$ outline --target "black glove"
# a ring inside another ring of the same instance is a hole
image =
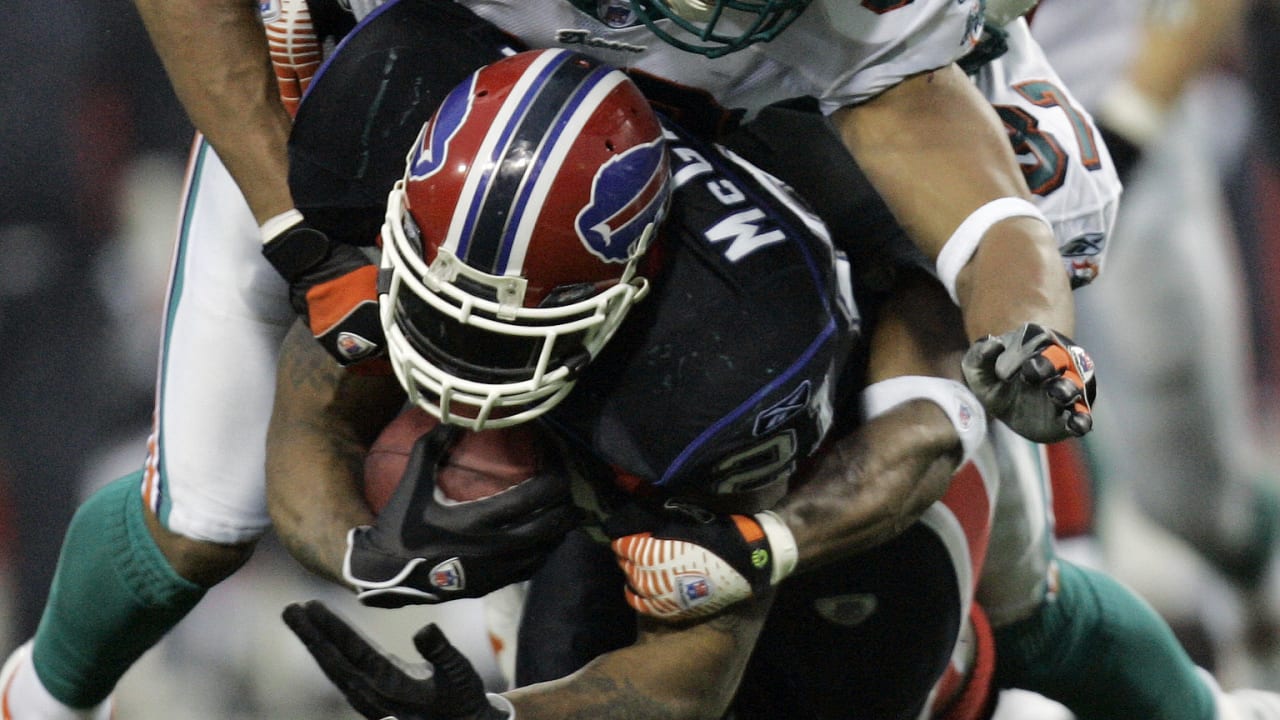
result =
[[[414,635],[413,644],[427,662],[411,675],[399,659],[385,654],[318,600],[302,604],[289,604],[283,611],[284,622],[304,644],[324,673],[357,711],[370,720],[504,720],[515,715],[504,698],[486,695],[482,680],[471,664],[450,642],[436,625],[428,624]]]
[[[999,336],[988,336],[973,343],[962,360],[962,368],[968,385],[989,412],[1021,435],[1036,442],[1049,443],[1088,433],[1092,427],[1091,407],[1097,393],[1093,362],[1084,349],[1062,334],[1029,322],[1018,329]]]
[[[552,448],[544,448],[542,465],[538,474],[510,488],[487,497],[463,502],[447,500],[436,489],[436,476],[448,459],[449,450],[464,429],[441,423],[416,441],[401,481],[372,526],[360,526],[350,531],[343,577],[357,588],[360,601],[367,606],[394,608],[410,604],[432,604],[459,598],[479,597],[513,583],[528,579],[569,530],[579,524],[579,511],[572,501],[568,465]]]
[[[342,365],[349,365],[381,354],[385,347],[385,337],[380,321],[377,300],[377,268],[361,249],[349,244],[332,242],[323,232],[309,225],[300,213],[295,210],[276,217],[263,225],[263,255],[290,285],[290,302],[297,313],[306,319],[316,340]]]

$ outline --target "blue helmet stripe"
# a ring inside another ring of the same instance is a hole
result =
[[[554,152],[570,121],[581,107],[594,89],[613,69],[597,65],[584,77],[580,78],[568,101],[561,103],[551,102],[560,108],[560,115],[545,136],[537,157],[526,174],[526,178],[515,199],[502,240],[502,251],[495,267],[495,273],[501,273],[506,270],[514,245],[519,241],[517,234],[531,197],[550,154]]]
[[[537,98],[541,89],[553,76],[557,67],[565,62],[566,56],[556,58],[539,72],[528,92],[518,100],[518,104],[505,125],[501,129],[501,134],[483,176],[477,186],[471,200],[460,236],[457,256],[476,268],[490,267],[496,251],[492,248],[472,250],[472,241],[484,230],[481,226],[486,219],[485,206],[492,191],[490,186],[493,180],[493,168],[500,166],[504,156],[509,154],[509,147],[522,119]],[[485,238],[494,236],[481,234],[480,239],[482,244]]]
[[[530,193],[546,163],[546,157],[591,88],[609,71],[592,62],[588,65],[569,61],[583,56],[565,51],[544,67],[522,97],[504,127],[493,154],[491,167],[497,171],[486,176],[476,192],[463,229],[460,251],[469,265],[496,274],[503,274],[517,242],[517,229],[528,204]]]

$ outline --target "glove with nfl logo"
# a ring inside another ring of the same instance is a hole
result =
[[[294,209],[268,220],[261,228],[264,256],[289,283],[291,305],[307,322],[318,342],[342,365],[350,365],[381,354],[386,344],[377,306],[377,267],[360,248],[343,243],[332,242],[323,232],[309,225],[298,210]]]
[[[769,511],[751,515],[678,514],[668,518],[652,531],[626,534],[614,539],[611,546],[627,579],[626,597],[629,604],[641,614],[675,622],[708,616],[736,603],[754,596],[777,584],[794,570],[799,555],[792,533],[778,516]]]
[[[1000,336],[988,336],[973,343],[962,360],[962,367],[968,386],[991,414],[1007,424],[1017,433],[1035,442],[1050,443],[1088,433],[1092,427],[1091,407],[1096,395],[1096,383],[1093,363],[1086,351],[1066,336],[1032,322]]]
[[[414,634],[413,644],[427,663],[412,665],[384,653],[319,601],[289,604],[282,613],[285,623],[304,644],[324,673],[361,715],[371,720],[505,720],[516,715],[511,704],[500,695],[485,693],[482,679],[468,660],[450,642],[437,625],[429,624]]]
[[[390,608],[483,596],[508,585],[528,579],[569,530],[579,524],[579,511],[572,501],[568,474],[554,460],[532,477],[499,492],[478,499],[462,501],[447,499],[435,482],[450,449],[463,429],[441,423],[416,440],[401,481],[372,526],[362,526],[351,529],[343,569],[344,579],[357,589],[358,599],[366,606]]]

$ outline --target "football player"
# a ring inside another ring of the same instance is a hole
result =
[[[739,293],[734,304],[716,303],[714,288],[719,281],[748,286],[763,294],[769,288],[765,275],[731,265],[707,273],[708,279],[688,280],[689,266],[669,285],[655,285],[671,295],[652,296],[634,309],[625,328],[639,330],[635,338],[627,331],[579,373],[567,373],[564,367],[545,365],[553,357],[573,357],[545,338],[561,337],[549,320],[530,312],[523,325],[495,322],[501,288],[511,277],[498,277],[473,267],[469,272],[459,269],[453,243],[481,242],[463,229],[476,224],[478,206],[462,194],[463,202],[446,203],[442,214],[425,199],[459,198],[459,187],[481,187],[481,181],[442,181],[436,174],[414,177],[412,168],[403,188],[392,195],[384,238],[388,299],[383,305],[394,365],[413,398],[433,413],[470,427],[500,425],[512,418],[527,419],[529,414],[543,411],[546,399],[565,391],[563,380],[570,376],[579,378],[573,391],[549,412],[556,426],[570,432],[577,443],[591,448],[610,463],[678,495],[695,493],[694,486],[701,486],[704,503],[709,483],[739,502],[770,497],[769,491],[788,475],[794,458],[781,451],[789,440],[803,446],[814,433],[789,432],[788,423],[821,422],[823,411],[805,412],[797,397],[812,397],[768,386],[756,395],[748,390],[726,391],[760,381],[744,371],[741,376],[678,362],[679,372],[653,358],[673,353],[676,358],[709,358],[708,362],[728,362],[744,353],[776,353],[787,347],[744,348],[743,332],[735,327],[717,332],[716,311],[752,319],[738,325],[774,327],[767,322],[773,305],[755,309],[753,295]],[[352,458],[326,457],[323,453],[358,448],[371,431],[350,426],[351,420],[330,416],[342,398],[360,397],[292,393],[282,386],[276,421],[281,425],[272,435],[272,501],[279,531],[311,567],[333,579],[344,580],[360,589],[363,598],[379,604],[396,595],[401,599],[436,600],[459,596],[458,577],[484,591],[499,585],[486,572],[510,562],[527,568],[523,554],[531,549],[528,539],[538,521],[532,518],[514,541],[498,538],[495,545],[461,554],[456,535],[442,551],[425,542],[410,550],[400,541],[404,518],[347,535],[352,522],[368,522],[371,518],[347,469],[353,467]],[[1051,629],[1032,622],[1006,633],[1013,647],[1033,644],[1046,651],[1041,632],[1080,633],[1075,640],[1054,646],[1038,658],[1044,665],[1016,670],[1046,679],[1082,711],[1110,712],[1112,718],[1133,716],[1216,718],[1215,696],[1225,703],[1240,702],[1215,693],[1211,681],[1199,676],[1178,649],[1167,629],[1139,602],[1106,578],[1064,564],[1058,600],[1046,604]],[[751,550],[765,549],[774,557],[787,557],[788,538],[803,538],[797,544],[801,566],[816,563],[824,553],[838,553],[875,544],[911,518],[914,504],[878,505],[873,491],[844,498],[837,506],[841,522],[816,522],[817,513],[832,508],[801,491],[778,506],[784,517],[807,518],[795,535],[775,525],[767,514],[741,518],[738,522],[684,527],[674,518],[646,536],[629,538],[630,544],[651,543],[651,547],[678,552],[692,544],[713,549],[680,558],[698,579],[714,578],[715,582],[694,582],[684,587],[698,590],[696,601],[682,603],[678,598],[639,598],[636,607],[663,610],[670,607],[701,612],[722,607],[733,593],[739,598],[760,593],[787,572],[775,577],[775,569],[789,564],[762,563],[757,568],[749,560]],[[895,607],[921,609],[919,595],[929,595],[926,588],[951,586],[934,597],[951,610],[929,614],[932,619],[964,617],[956,606],[956,578],[964,577],[963,564],[946,569],[946,563],[905,582],[905,598],[877,587],[877,592],[841,593],[826,584],[831,576],[819,574],[816,588],[799,577],[790,586],[803,600],[788,602],[785,591],[782,601],[787,609],[772,615],[769,637],[813,642],[813,627],[824,628],[820,635],[837,647],[815,644],[789,655],[780,651],[792,688],[803,688],[796,700],[825,708],[873,707],[875,703],[921,702],[925,677],[936,677],[936,668],[947,665],[937,654],[934,675],[920,674],[923,647],[954,647],[954,635],[948,643],[894,649],[904,651],[896,655],[877,643],[876,663],[834,662],[834,671],[820,660],[846,657],[853,647],[869,647],[828,626],[832,617],[813,616],[813,597],[898,597]],[[733,662],[733,644],[742,642],[742,636],[715,635],[713,626],[680,637],[695,644],[690,648],[679,643],[660,647],[673,652],[676,660],[654,662],[660,670],[671,670],[675,677],[642,673],[638,679],[624,674],[637,666],[646,648],[654,649],[656,643],[639,644],[588,667],[568,683],[588,682],[595,689],[603,681],[612,688],[625,686],[641,696],[596,696],[588,707],[623,711],[639,706],[658,709],[695,701],[689,698],[703,698],[712,713],[726,701],[725,688],[732,689],[741,667]],[[342,630],[342,624],[317,607],[292,611],[292,622],[313,645],[316,656],[370,718],[398,711],[412,716],[431,716],[434,700],[425,692],[417,702],[406,699],[405,678],[394,673],[369,653],[359,639]],[[1085,674],[1063,672],[1063,664],[1096,663],[1099,650],[1085,625],[1112,622],[1102,637],[1145,649],[1136,666],[1154,680],[1147,686],[1133,672]],[[619,627],[611,624],[615,615],[597,615],[589,630],[567,634],[563,615],[533,615],[532,626],[545,627],[558,640],[580,654],[584,642],[592,649],[607,649]],[[568,559],[558,553],[545,569],[566,574],[535,580],[535,587],[550,588],[554,600],[539,605],[554,610],[565,607],[572,613],[581,608],[565,599],[566,589],[584,583]],[[517,344],[522,352],[498,352],[498,356],[533,360],[522,372],[510,365],[488,368],[485,356],[513,339],[486,335],[498,328],[537,338],[537,342]],[[684,169],[690,193],[703,189],[695,179],[717,169],[693,148],[676,143],[672,153],[684,160],[677,163],[676,178]],[[884,566],[865,555],[837,574],[844,581],[875,584],[860,573],[871,567],[875,573],[904,580],[902,563],[883,558]],[[446,144],[446,149],[419,143],[411,160],[411,167],[436,170],[445,156],[457,161],[470,156],[456,144]],[[512,695],[521,704],[521,714],[549,711],[549,717],[566,712],[554,692],[549,698],[541,694],[564,683]],[[299,345],[295,341],[281,372],[295,379],[317,371],[332,380],[342,375],[300,359],[311,343]],[[474,144],[483,137],[503,137],[502,127],[484,132],[449,124],[448,130],[429,129],[424,136],[441,140],[466,136]],[[847,455],[830,456],[821,479],[848,478],[848,467],[883,467],[868,460],[850,463]],[[794,646],[780,640],[761,644],[770,650],[755,657],[751,670],[767,676],[780,670],[769,662],[773,649]],[[709,667],[728,671],[713,676],[718,685],[714,693],[701,685],[679,684],[681,677],[703,679]],[[726,453],[725,438],[754,437],[756,452]],[[737,527],[763,527],[764,544],[746,549]],[[339,430],[343,443],[337,448],[307,435],[319,427]],[[900,541],[913,549],[907,555],[933,557],[917,534],[906,533]],[[862,626],[866,633],[904,619],[887,612]],[[1126,698],[1100,685],[1119,679],[1140,692]],[[708,181],[718,198],[739,196],[734,183]],[[743,686],[773,693],[774,701],[787,695],[765,681],[749,682]],[[793,318],[770,337],[787,337],[803,330]],[[1033,590],[1023,586],[1024,596],[1017,598],[1025,607],[1038,608],[1040,601]],[[774,717],[778,708],[755,696],[747,704]],[[505,207],[519,201],[486,194],[484,207]],[[880,682],[857,682],[856,668],[874,669]],[[765,371],[788,363],[748,362],[730,364]],[[877,511],[886,513],[885,526],[858,525]],[[1007,544],[1005,548],[1025,555],[1047,545]],[[1030,457],[1007,451],[1004,458],[1035,467],[1034,451]],[[637,591],[652,585],[642,579],[645,567],[632,567]],[[883,441],[865,444],[885,453],[894,446],[891,432]],[[747,408],[723,407],[730,398],[752,398]],[[1108,621],[1096,614],[1098,598],[1115,614]],[[553,664],[541,648],[533,653],[533,663]],[[713,241],[717,233],[694,233],[694,243]],[[1002,503],[1026,497],[1016,491],[999,495]],[[879,548],[891,559],[904,545],[892,545]],[[893,484],[893,475],[868,472],[867,476]],[[872,387],[895,396],[894,381]],[[442,264],[438,277],[427,266],[433,256]],[[914,528],[936,540],[928,521]],[[429,485],[406,497],[430,498]],[[963,424],[955,419],[951,428],[941,425],[949,438]],[[494,503],[517,502],[521,494],[504,495]],[[722,206],[722,201],[691,204],[694,209]],[[536,211],[519,204],[522,222]],[[674,224],[677,228],[704,226],[684,219]],[[501,529],[483,531],[486,541],[494,541]],[[910,425],[929,427],[928,418],[920,416]],[[880,328],[894,328],[886,310]],[[849,535],[850,526],[868,531],[864,536]],[[914,666],[915,671],[889,671],[889,667]],[[509,257],[491,250],[479,258]],[[685,203],[675,203],[676,212],[691,212]],[[718,252],[702,251],[703,265]],[[921,463],[930,455],[906,453]],[[770,266],[776,270],[789,266],[776,259]],[[543,672],[558,678],[561,666]],[[316,493],[317,483],[336,490]],[[461,562],[462,573],[444,571]],[[507,320],[522,318],[517,306]],[[395,402],[382,404],[383,411],[394,410]],[[982,555],[960,542],[975,559]],[[580,358],[581,363],[596,355],[593,350]],[[1010,472],[1008,476],[1026,478],[1026,472]],[[357,654],[346,658],[340,645]],[[329,416],[333,427],[316,420]],[[503,218],[513,217],[508,211],[494,213]],[[323,382],[307,383],[314,392]],[[730,654],[709,653],[712,646]],[[734,281],[735,274],[746,273],[746,279]],[[923,637],[925,624],[921,624],[916,637]],[[559,217],[573,217],[576,213],[560,212]],[[742,302],[741,316],[733,308]],[[909,465],[889,463],[900,470]],[[816,479],[810,490],[824,484]],[[989,493],[977,495],[991,502]],[[460,167],[472,167],[468,162],[457,163]]]
[[[996,471],[989,451],[952,491],[947,480],[956,466],[977,454],[986,437],[982,406],[957,378],[964,339],[944,291],[924,273],[909,301],[877,308],[880,352],[863,368],[862,320],[844,264],[818,221],[785,187],[750,164],[657,119],[627,76],[576,53],[535,50],[486,66],[445,99],[412,150],[404,180],[390,195],[383,233],[383,322],[397,382],[362,379],[360,391],[314,392],[343,374],[307,359],[315,344],[295,332],[286,346],[282,375],[306,381],[281,385],[269,440],[269,494],[279,536],[317,571],[355,587],[366,604],[393,605],[485,593],[519,579],[562,539],[573,492],[594,494],[607,532],[679,527],[685,513],[730,508],[761,534],[756,549],[769,559],[736,580],[763,594],[760,601],[666,639],[666,628],[650,630],[636,647],[626,625],[575,629],[594,648],[618,643],[603,677],[622,669],[653,712],[689,704],[698,717],[720,717],[733,697],[757,633],[766,632],[757,664],[810,657],[796,702],[911,719],[960,698],[960,678],[972,664],[967,621],[992,509]],[[496,430],[542,417],[570,459],[587,452],[604,472],[602,489],[591,466],[568,471],[586,477],[572,490],[553,459],[537,477],[491,497],[425,511],[448,520],[424,530],[418,513],[437,496],[431,479],[449,441],[445,424],[424,438],[414,461],[425,482],[405,484],[372,526],[369,516],[346,538],[363,505],[342,454],[383,423],[407,390],[412,401],[450,424]],[[860,411],[875,416],[859,433],[860,448],[830,455],[810,483],[809,512],[833,513],[794,542],[769,510],[826,436],[854,410],[847,395],[865,373],[874,380]],[[805,612],[792,601],[764,627],[767,587],[792,571],[879,545],[874,554],[828,566],[805,597],[859,593],[877,598],[882,609],[857,622]],[[629,614],[609,548],[581,539],[547,561],[566,586],[612,584],[600,607]],[[563,717],[582,702],[581,687],[599,677],[592,671],[517,699],[520,717]],[[522,653],[553,679],[566,664],[590,659],[522,640]],[[377,688],[350,696],[366,717],[402,714],[422,698],[389,705]],[[550,634],[586,620],[570,602],[566,619],[526,615],[526,622]],[[632,715],[638,698],[597,697],[602,717]],[[610,493],[615,477],[650,488],[644,501]],[[724,596],[708,592],[696,604],[703,615],[720,611]],[[310,621],[333,622],[315,607],[294,624],[306,638]],[[890,647],[882,639],[911,628],[914,642]],[[763,698],[751,698],[736,712],[770,713]],[[705,586],[709,590],[746,568],[734,566]],[[575,546],[605,561],[579,564]],[[991,636],[982,634],[982,655],[990,668]],[[986,697],[978,680],[970,712]],[[949,667],[953,682],[930,693]],[[748,687],[771,671],[750,670]]]
[[[203,135],[195,153],[166,326],[154,435],[145,472],[114,482],[82,506],[67,533],[61,565],[38,638],[10,656],[7,702],[20,715],[93,716],[129,665],[201,600],[206,589],[237,570],[267,526],[260,451],[279,340],[296,310],[305,311],[313,333],[340,362],[360,364],[378,355],[381,343],[373,316],[372,266],[353,246],[372,241],[373,229],[326,223],[322,211],[293,199],[286,182],[289,115],[279,101],[277,80],[267,72],[268,45],[260,22],[285,23],[272,42],[298,41],[306,25],[290,3],[262,3],[263,19],[248,2],[138,1],[138,6],[183,103]],[[1000,128],[948,60],[966,49],[980,24],[976,0],[954,3],[933,0],[896,7],[874,2],[834,10],[836,20],[857,12],[856,22],[818,29],[817,38],[840,44],[822,73],[844,85],[815,92],[828,111],[844,101],[858,104],[838,111],[846,139],[930,257],[949,247],[941,267],[964,305],[971,338],[996,337],[978,345],[970,380],[988,405],[1032,435],[1084,430],[1086,376],[1056,332],[1022,332],[1025,322],[1070,331],[1070,310],[1059,274],[1045,270],[1059,262],[1046,230],[1019,199],[1026,192]],[[690,125],[701,115],[716,128],[727,110],[754,110],[779,92],[802,94],[808,88],[781,81],[795,63],[760,60],[778,71],[768,82],[750,83],[751,98],[727,95],[719,80],[738,72],[773,41],[704,60],[646,34],[650,25],[670,40],[679,16],[658,17],[665,6],[548,2],[545,7],[564,14],[568,32],[526,38],[598,52],[634,54],[623,35],[646,38],[640,71],[675,82],[655,83],[653,92],[691,91],[665,100]],[[509,40],[459,5],[438,1],[427,5],[461,23],[458,36],[435,36],[433,49],[454,61],[446,89]],[[896,46],[917,48],[900,68],[848,57],[846,33],[896,32],[911,26],[928,32],[893,40]],[[275,53],[301,62],[282,75],[290,93],[302,89],[316,56],[286,48]],[[309,14],[320,39],[339,37],[350,22],[318,5]],[[1051,375],[1046,396],[1039,381],[1024,383],[1016,369],[1043,349],[1051,361],[1032,364]],[[342,201],[380,203],[387,188],[360,186]],[[802,3],[787,16],[796,19],[781,38],[827,14],[802,12]],[[476,11],[521,13],[529,3],[493,3]],[[815,55],[809,44],[792,42],[788,55],[808,63]],[[942,192],[915,194],[914,183],[929,176]],[[78,611],[84,597],[93,597],[100,612],[89,617]],[[208,347],[233,348],[234,361],[217,360]],[[1007,345],[1012,350],[991,374],[998,353]],[[960,141],[938,142],[959,127]],[[373,3],[352,3],[363,16]],[[965,264],[979,238],[982,251]],[[243,450],[227,458],[224,446]]]

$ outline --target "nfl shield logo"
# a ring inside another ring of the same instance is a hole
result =
[[[455,557],[441,563],[431,570],[430,577],[432,585],[441,590],[457,592],[465,587],[465,578],[462,566],[459,559]]]
[[[688,608],[694,606],[704,601],[710,596],[712,588],[708,580],[705,576],[686,576],[680,578],[682,595]]]

